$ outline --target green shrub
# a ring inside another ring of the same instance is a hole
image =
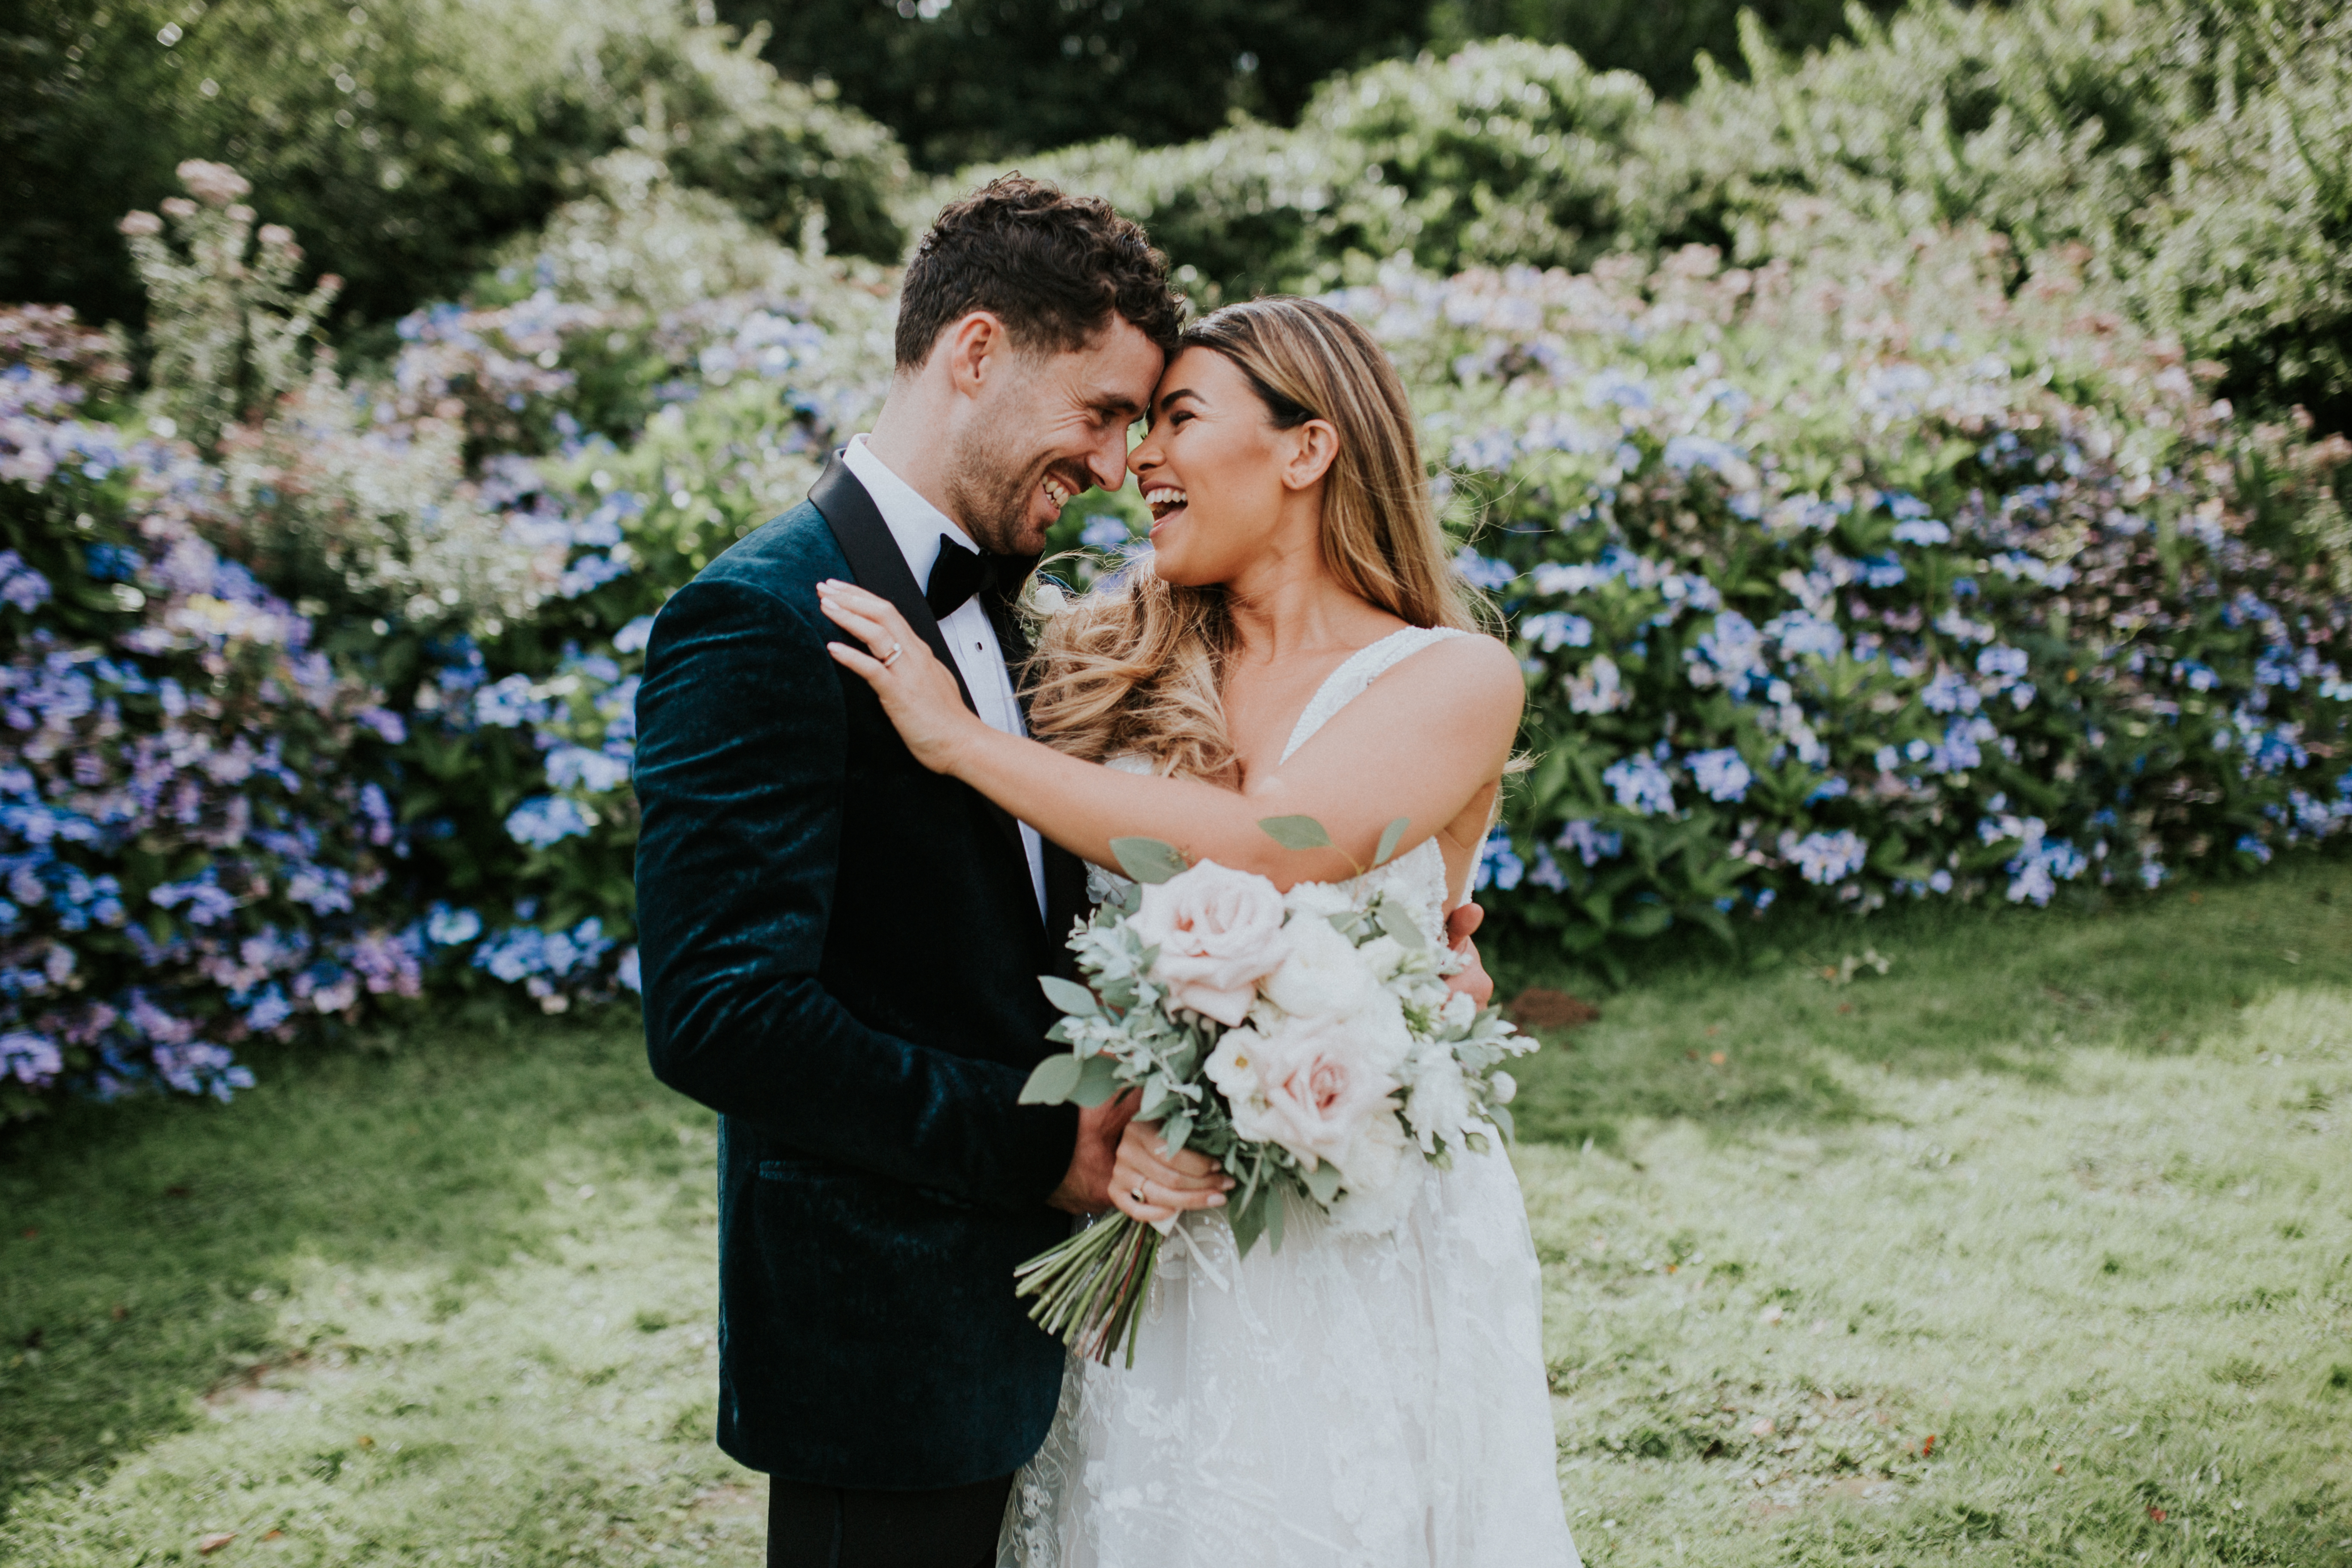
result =
[[[837,82],[845,100],[898,131],[923,168],[943,171],[973,160],[1019,156],[1079,141],[1118,135],[1150,144],[1189,140],[1214,132],[1237,109],[1286,124],[1330,74],[1416,47],[1423,34],[1424,0],[1190,0],[1181,6],[1141,0],[721,0],[718,13],[730,24],[770,28],[765,56],[793,79]]]
[[[1849,23],[1847,0],[1761,0],[1751,6],[1731,0],[1688,0],[1664,5],[1654,0],[1440,0],[1431,8],[1428,43],[1433,49],[1451,50],[1480,39],[1507,36],[1569,47],[1597,69],[1633,71],[1663,97],[1678,97],[1698,81],[1696,58],[1703,52],[1728,60],[1739,53],[1739,14],[1752,10],[1777,47],[1793,52],[1818,47],[1841,35]],[[1901,0],[1872,0],[1867,11],[1882,14],[1898,7]]]
[[[1915,229],[1972,222],[2005,236],[2025,267],[2050,260],[2150,329],[2225,365],[2224,390],[2271,407],[2305,403],[2332,429],[2352,417],[2352,15],[2307,0],[2252,11],[2221,0],[2041,0],[2005,8],[1927,1],[1882,26],[1854,11],[1855,39],[1790,62],[1752,18],[1742,38],[1749,81],[1699,61],[1700,86],[1685,102],[1657,105],[1630,74],[1591,72],[1568,49],[1509,42],[1471,46],[1449,59],[1381,65],[1326,86],[1294,132],[1247,123],[1187,146],[1145,151],[1115,142],[1065,150],[1030,169],[1108,196],[1149,225],[1202,300],[1366,277],[1369,260],[1404,252],[1432,270],[1514,263],[1582,266],[1613,249],[1658,254],[1687,243],[1712,244],[1745,264],[1771,259],[1770,236],[1791,201],[1834,206],[1862,240],[1892,256]]]
[[[2251,7],[2222,0],[2036,0],[2009,8],[1916,4],[1881,27],[1856,17],[1857,37],[1797,62],[1783,59],[1752,24],[1742,40],[1753,80],[1740,83],[1712,70],[1686,104],[1659,116],[1638,143],[1650,169],[1650,208],[1628,232],[1731,242],[1753,260],[1761,231],[1790,194],[1828,198],[1894,236],[1927,225],[1977,222],[2007,236],[2025,260],[2076,249],[2088,283],[2107,289],[2142,322],[2227,365],[2226,389],[2270,403],[2324,405],[2332,428],[2352,420],[2352,14],[2323,0]]]
[[[1102,194],[1147,226],[1203,302],[1278,289],[1312,290],[1369,271],[1377,262],[1402,252],[1432,270],[1515,262],[1579,266],[1625,242],[1623,149],[1654,110],[1650,90],[1631,73],[1593,73],[1570,50],[1510,40],[1472,46],[1444,61],[1385,62],[1320,89],[1294,132],[1247,121],[1202,142],[1149,151],[1117,141],[1069,149],[1025,166],[1070,187]],[[994,171],[973,170],[960,177],[968,185]]]
[[[0,298],[63,300],[93,320],[136,320],[143,300],[113,225],[126,207],[151,207],[175,190],[173,169],[188,157],[226,161],[255,181],[261,216],[301,234],[311,267],[344,277],[343,309],[375,321],[460,288],[495,241],[540,222],[576,185],[581,167],[631,138],[662,140],[683,177],[729,195],[770,229],[793,238],[818,216],[835,249],[894,258],[902,241],[886,205],[904,169],[889,133],[816,91],[784,81],[717,28],[687,26],[665,0],[522,0],[489,6],[448,0],[378,0],[347,8],[269,0],[112,0],[100,10],[41,0],[0,41],[0,174],[11,216],[0,232]]]

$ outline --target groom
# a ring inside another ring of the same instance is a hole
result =
[[[672,597],[656,620],[638,699],[639,910],[649,1059],[661,1081],[719,1111],[720,1447],[772,1479],[768,1562],[778,1568],[981,1568],[992,1555],[1011,1474],[1041,1445],[1055,1409],[1065,1354],[1013,1296],[1013,1266],[1066,1236],[1069,1215],[1103,1210],[1121,1116],[1017,1103],[1055,1016],[1035,977],[1066,967],[1062,939],[1085,904],[1083,865],[966,787],[917,764],[865,685],[829,660],[814,584],[849,578],[893,601],[991,725],[1018,732],[1024,718],[1006,664],[1024,652],[1011,603],[1066,502],[1091,487],[1123,484],[1129,424],[1142,416],[1181,327],[1181,306],[1143,231],[1102,204],[1014,175],[946,208],[904,277],[892,388],[873,429],[834,457],[805,502],[751,533]]]

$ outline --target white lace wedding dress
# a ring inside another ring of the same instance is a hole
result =
[[[1140,1325],[1133,1369],[1072,1358],[1049,1438],[1015,1480],[999,1550],[1000,1568],[1577,1568],[1559,1495],[1540,1329],[1540,1279],[1519,1187],[1505,1154],[1460,1157],[1448,1172],[1427,1166],[1407,1219],[1391,1234],[1349,1234],[1298,1200],[1286,1212],[1281,1249],[1262,1243],[1243,1258],[1222,1214],[1192,1214],[1183,1223],[1193,1247],[1171,1239]],[[1286,759],[1382,672],[1452,632],[1408,628],[1360,651],[1334,671],[1302,714],[1283,755]],[[1447,883],[1440,847],[1430,839],[1371,876],[1413,902],[1432,940],[1442,941]]]

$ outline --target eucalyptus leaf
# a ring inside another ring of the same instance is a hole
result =
[[[1172,845],[1150,837],[1129,837],[1110,839],[1110,847],[1126,875],[1138,883],[1154,885],[1166,881],[1189,868],[1186,860]]]
[[[1308,850],[1332,847],[1332,841],[1324,826],[1314,818],[1303,815],[1260,819],[1257,826],[1284,848],[1295,850]]]
[[[1194,1124],[1193,1116],[1188,1111],[1179,1111],[1166,1117],[1161,1122],[1161,1139],[1171,1154],[1184,1148],[1191,1136]]]
[[[1381,931],[1412,952],[1425,950],[1428,944],[1426,936],[1419,923],[1402,904],[1384,894],[1375,908],[1373,913]]]
[[[1082,1076],[1083,1065],[1074,1055],[1059,1054],[1047,1058],[1037,1065],[1018,1096],[1019,1102],[1026,1104],[1057,1104],[1068,1102]]]
[[[1342,1174],[1336,1166],[1327,1161],[1318,1163],[1313,1170],[1305,1173],[1306,1184],[1317,1201],[1328,1207],[1336,1198],[1342,1182]]]
[[[1398,847],[1410,825],[1410,818],[1400,817],[1391,822],[1384,830],[1379,842],[1372,864],[1376,868],[1386,863],[1394,857]]]
[[[1229,1208],[1228,1216],[1238,1255],[1245,1258],[1267,1228],[1268,1206],[1276,1201],[1276,1194],[1268,1187],[1260,1187],[1244,1196],[1241,1202]]]
[[[1100,1010],[1094,994],[1086,986],[1055,976],[1041,976],[1038,981],[1046,997],[1066,1015],[1081,1017],[1097,1016]]]
[[[1280,1184],[1271,1180],[1267,1182],[1263,1203],[1265,1213],[1265,1225],[1270,1249],[1278,1253],[1283,1240],[1285,1206]]]
[[[1106,1054],[1098,1054],[1083,1059],[1075,1083],[1063,1098],[1084,1107],[1097,1107],[1114,1096],[1119,1089],[1114,1058]]]

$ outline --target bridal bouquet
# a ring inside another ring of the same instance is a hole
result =
[[[1048,1037],[1072,1048],[1038,1065],[1021,1095],[1024,1102],[1097,1104],[1131,1088],[1141,1091],[1139,1119],[1158,1122],[1170,1152],[1190,1147],[1217,1160],[1236,1183],[1224,1209],[1243,1255],[1261,1239],[1281,1246],[1285,1192],[1300,1194],[1349,1229],[1378,1230],[1401,1223],[1417,1188],[1421,1167],[1509,1134],[1513,1080],[1499,1064],[1536,1044],[1445,984],[1459,965],[1392,893],[1360,897],[1360,884],[1303,883],[1284,895],[1265,878],[1204,860],[1192,866],[1159,840],[1124,837],[1111,846],[1135,885],[1070,938],[1087,985],[1045,976],[1045,993],[1065,1014]],[[1080,1352],[1106,1363],[1123,1342],[1132,1364],[1134,1324],[1173,1219],[1153,1226],[1119,1214],[1101,1219],[1016,1270],[1018,1294],[1035,1298],[1031,1317]],[[1282,817],[1260,825],[1286,848],[1328,847],[1329,837],[1311,817]],[[1384,835],[1374,865],[1390,859],[1406,824],[1399,820]]]

